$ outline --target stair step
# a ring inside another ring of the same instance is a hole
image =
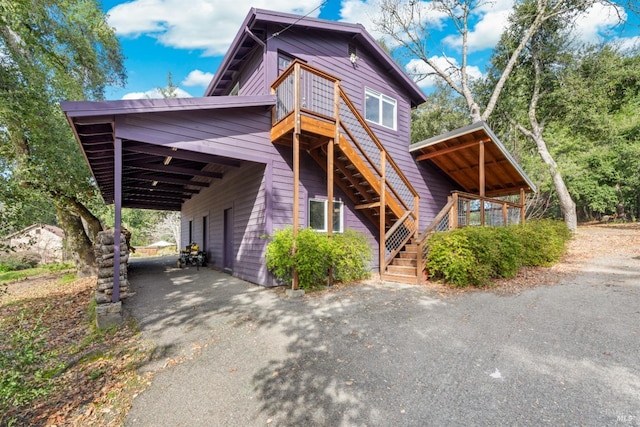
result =
[[[405,257],[397,258],[397,257],[392,260],[391,265],[400,266],[407,266],[414,267],[414,269],[417,265],[417,259],[415,258]]]
[[[417,274],[417,268],[414,266],[389,265],[387,268],[387,272],[390,274],[399,275],[412,276],[415,278]]]
[[[388,273],[387,273],[382,276],[382,280],[385,281],[400,283],[413,284],[417,284],[417,277],[416,275],[410,276],[412,275],[403,275]]]
[[[403,251],[399,252],[402,253],[412,254],[415,256],[417,253],[417,245],[412,245],[408,244],[404,247]]]

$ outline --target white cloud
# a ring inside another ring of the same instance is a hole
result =
[[[423,89],[434,87],[438,81],[441,81],[441,77],[438,76],[433,69],[423,61],[418,59],[411,59],[405,67],[407,72],[417,83]],[[433,56],[430,59],[435,65],[446,73],[459,83],[460,81],[459,65],[455,58],[447,58],[439,56]],[[475,66],[467,66],[467,73],[470,79],[481,79],[483,75],[479,68]]]
[[[509,16],[513,7],[513,0],[499,0],[495,2],[486,2],[483,6],[478,9],[477,21],[469,33],[467,40],[469,52],[478,51],[494,47],[498,42],[507,25]],[[444,43],[452,47],[460,48],[462,45],[462,37],[456,34],[448,36],[443,39]]]
[[[204,72],[197,69],[190,72],[186,78],[181,82],[181,85],[192,87],[190,86],[198,86],[207,87],[213,78],[214,74],[209,72]]]
[[[212,56],[224,54],[251,7],[261,8],[305,15],[317,6],[301,6],[301,0],[235,0],[231,6],[227,0],[190,0],[187,5],[183,0],[134,0],[116,6],[108,11],[110,25],[116,29],[116,33],[121,36],[134,37],[145,35],[156,38],[163,45],[176,48],[203,50],[205,55]],[[318,16],[319,9],[313,12],[310,16]]]
[[[125,100],[142,99],[160,99],[164,98],[161,92],[157,89],[152,89],[145,92],[133,92],[125,94],[121,99]],[[176,87],[175,91],[176,97],[181,98],[189,98],[193,96],[182,89]]]
[[[596,3],[584,13],[575,19],[575,31],[578,40],[584,43],[596,43],[602,41],[602,38],[611,34],[607,34],[611,29],[625,21],[627,17],[626,13],[621,7],[609,4]]]
[[[390,37],[377,31],[375,22],[380,16],[381,11],[377,0],[342,0],[340,14],[342,22],[361,23],[373,37],[378,40],[383,39],[391,46],[396,44]],[[445,14],[434,9],[429,1],[421,1],[419,4],[419,16],[422,17],[422,24],[428,27],[437,28],[441,28],[443,20],[447,17]],[[396,10],[401,15],[408,13],[409,8],[402,10]]]
[[[614,38],[611,43],[618,47],[621,51],[626,52],[631,52],[640,49],[640,36],[634,36],[636,37]]]

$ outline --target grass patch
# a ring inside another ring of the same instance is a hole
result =
[[[72,265],[68,263],[64,263],[62,264],[52,264],[44,266],[30,268],[22,270],[13,270],[0,273],[0,283],[7,282],[11,282],[43,274],[54,273],[73,269]],[[75,275],[73,280],[68,280],[68,282],[75,280]]]

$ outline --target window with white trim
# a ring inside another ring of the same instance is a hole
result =
[[[320,232],[328,232],[328,215],[327,211],[328,205],[328,201],[319,199],[309,199],[309,206],[308,213],[309,219],[308,224],[310,228]],[[333,201],[333,232],[343,232],[343,203],[339,201]]]
[[[395,130],[396,130],[397,114],[397,100],[373,90],[369,88],[365,88],[365,119],[370,122]]]

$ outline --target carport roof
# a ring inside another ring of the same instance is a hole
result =
[[[527,192],[535,191],[535,185],[485,122],[479,122],[411,145],[410,150],[416,157],[418,161],[431,161],[467,192],[480,195],[482,187],[480,169],[484,167],[484,193],[488,196],[499,196],[519,193],[520,188]],[[484,145],[484,165],[480,163],[480,143]]]
[[[241,161],[224,157],[145,142],[122,139],[122,207],[165,210],[180,210],[182,203],[204,188],[208,187],[211,180],[221,178],[228,170],[241,166]],[[275,105],[275,96],[268,95],[251,97],[225,96],[194,98],[179,98],[103,101],[71,101],[60,104],[73,130],[88,165],[106,203],[114,203],[115,165],[115,142],[118,137],[116,117],[144,113],[194,111],[269,107]]]

